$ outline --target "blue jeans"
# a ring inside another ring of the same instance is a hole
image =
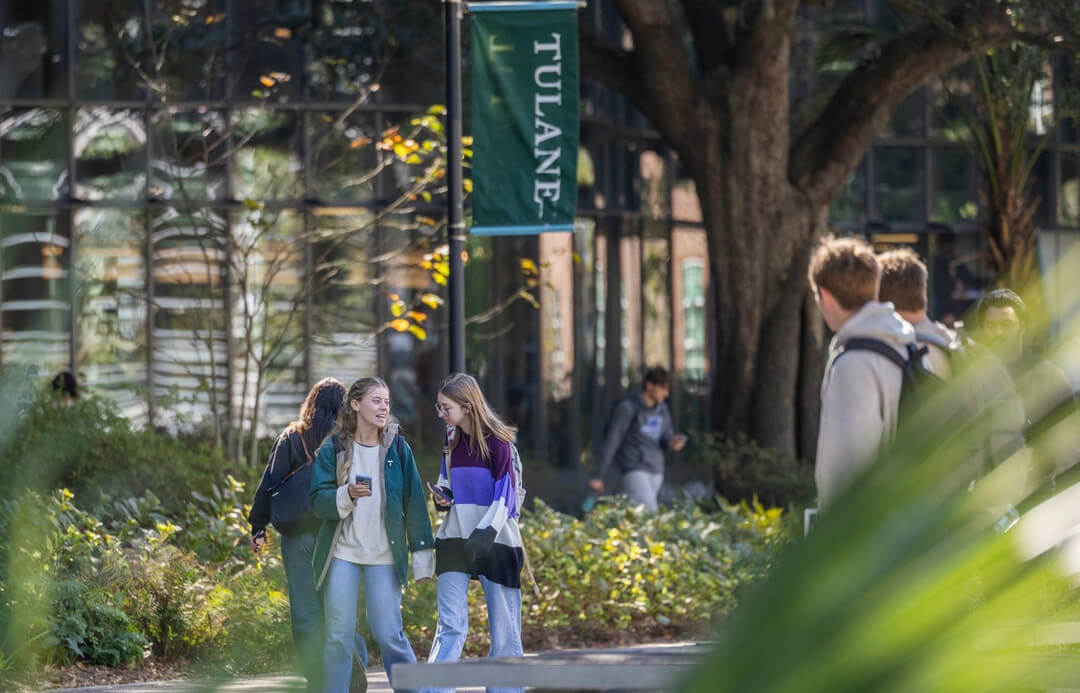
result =
[[[458,572],[447,572],[439,575],[437,588],[438,622],[434,641],[428,663],[459,661],[468,630],[468,597],[469,575]],[[523,656],[521,637],[521,591],[491,581],[481,575],[480,580],[484,592],[488,615],[491,647],[487,656],[494,657]],[[524,689],[489,689],[489,693],[497,691],[520,691]],[[453,689],[440,689],[447,692]]]
[[[361,584],[364,588],[366,617],[373,636],[379,648],[383,664],[391,681],[393,667],[400,663],[414,663],[416,659],[412,648],[403,631],[401,611],[402,588],[394,567],[390,565],[360,565],[333,558],[326,579],[323,593],[327,635],[323,655],[324,693],[347,693],[352,670],[354,642],[356,636],[357,606]]]
[[[308,693],[315,693],[322,690],[322,660],[324,645],[324,619],[322,602],[315,588],[312,559],[316,538],[316,532],[306,532],[280,536],[283,565],[288,585],[291,627],[295,650],[299,660],[301,671],[307,682]],[[366,667],[368,658],[365,639],[358,633],[353,641],[357,659]]]

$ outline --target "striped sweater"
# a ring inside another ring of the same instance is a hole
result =
[[[490,453],[489,460],[483,460],[478,451],[469,452],[469,435],[458,432],[460,439],[443,458],[438,484],[451,490],[453,502],[436,535],[436,574],[447,572],[465,572],[475,578],[481,576],[508,587],[520,588],[520,578],[524,557],[521,537],[517,522],[518,512],[510,444],[490,435],[486,440]]]

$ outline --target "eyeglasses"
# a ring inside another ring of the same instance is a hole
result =
[[[437,415],[449,415],[450,410],[455,408],[457,405],[452,405],[445,407],[440,404],[436,403],[435,408]]]

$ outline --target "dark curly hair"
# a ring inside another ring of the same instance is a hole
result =
[[[343,407],[346,391],[344,385],[333,377],[326,377],[315,384],[306,397],[300,408],[298,417],[291,425],[303,438],[307,448],[312,454],[332,431]]]

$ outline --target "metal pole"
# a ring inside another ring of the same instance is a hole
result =
[[[463,256],[466,232],[463,216],[462,156],[461,45],[461,30],[462,8],[461,0],[443,0],[445,16],[446,46],[447,131],[448,142],[447,155],[448,206],[447,229],[449,244],[449,363],[451,372],[465,372],[465,285]]]

